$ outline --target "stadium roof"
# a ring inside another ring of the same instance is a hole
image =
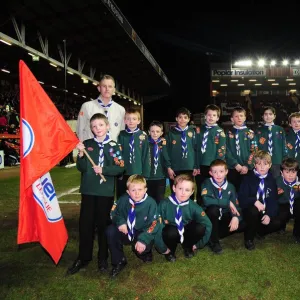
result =
[[[70,58],[67,66],[97,81],[101,74],[109,74],[115,77],[119,91],[134,98],[138,95],[153,100],[169,93],[170,83],[166,76],[139,37],[113,1],[109,0],[94,1],[90,0],[81,1],[77,0],[67,1],[40,0],[26,1],[17,1],[11,0],[0,12],[0,34],[9,36],[22,44],[46,54],[46,43],[48,43],[48,53],[50,57],[62,63],[64,58],[64,45],[66,45],[66,59]],[[64,87],[64,73],[62,68],[54,68],[49,65],[49,61],[43,59],[33,62],[28,50],[20,47],[10,47],[0,42],[0,68],[9,69],[12,74],[18,74],[18,60],[23,59],[32,70],[38,79],[46,83],[60,87]],[[80,76],[68,74],[67,81],[67,86],[76,88],[77,84],[83,84]],[[85,85],[79,88],[89,89],[94,92],[95,88],[90,82]],[[22,24],[24,24],[25,34],[25,44],[22,34]]]

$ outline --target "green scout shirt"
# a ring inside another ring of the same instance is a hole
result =
[[[155,201],[151,196],[147,196],[146,200],[140,204],[135,206],[136,221],[134,226],[135,230],[141,231],[138,237],[137,241],[141,242],[146,245],[149,245],[154,239],[155,234],[159,231],[160,224],[157,219],[157,205]],[[122,225],[127,224],[128,213],[131,209],[132,205],[129,201],[129,195],[124,194],[115,202],[112,208],[111,215],[113,223],[118,227]]]
[[[81,180],[80,191],[82,194],[100,196],[114,196],[115,184],[115,176],[121,174],[124,170],[124,161],[122,157],[121,152],[119,147],[115,141],[110,141],[104,145],[103,154],[104,152],[104,165],[102,169],[102,173],[106,180],[107,181],[100,184],[101,177],[95,173],[91,163],[85,155],[82,157],[78,157],[76,162],[77,168],[81,173]],[[99,147],[97,143],[92,139],[88,139],[83,142],[86,150],[96,165],[99,161]]]
[[[166,178],[166,172],[167,168],[171,167],[171,162],[168,154],[167,147],[167,143],[166,139],[162,138],[161,137],[161,141],[158,144],[159,153],[158,154],[158,165],[155,173],[154,160],[154,144],[150,142],[149,143],[150,153],[151,167],[150,176],[147,180],[153,180],[162,179]]]
[[[166,139],[168,154],[171,161],[171,168],[174,170],[172,171],[190,170],[196,169],[195,156],[195,151],[196,147],[195,140],[195,132],[193,128],[188,127],[186,134],[187,154],[187,158],[183,157],[181,143],[181,132],[172,127],[166,135]]]
[[[126,132],[126,130],[122,130],[118,137],[118,142],[122,149],[122,155],[125,162],[125,175],[130,175],[137,174],[142,175],[147,178],[149,177],[150,173],[150,162],[149,145],[148,138],[145,132],[140,130],[135,133],[130,133]],[[132,134],[134,134],[134,162],[130,164],[130,141]]]
[[[236,206],[237,210],[241,213],[241,210],[238,203],[235,187],[230,183],[227,180],[227,185],[225,185],[222,189],[222,198],[220,199],[218,195],[218,189],[213,183],[212,178],[208,178],[202,183],[201,188],[201,195],[204,204],[203,207],[205,209],[212,205],[215,205],[222,209],[222,213],[227,213],[229,212],[232,216],[236,216],[231,213],[230,205],[230,201]],[[239,220],[241,220],[241,216],[237,216]]]
[[[193,221],[204,226],[206,228],[204,237],[196,243],[197,248],[203,248],[207,243],[210,237],[212,229],[212,225],[209,219],[203,209],[196,203],[190,199],[189,200],[188,205],[180,206],[182,213],[182,218],[184,226]],[[168,224],[176,226],[175,220],[176,214],[176,210],[177,206],[172,203],[168,198],[167,198],[159,202],[158,210],[159,216],[163,225]]]
[[[300,149],[299,147],[296,151],[295,147],[297,138],[297,134],[295,132],[292,128],[290,128],[286,136],[286,142],[288,154],[288,157],[293,158],[295,158],[300,164]],[[297,150],[297,156],[295,156],[296,152]]]
[[[212,161],[216,159],[220,159],[225,160],[226,148],[226,137],[223,129],[217,125],[212,127],[209,131],[207,138],[206,147],[204,153],[203,150],[204,150],[203,145],[203,141],[204,135],[206,131],[206,124],[196,128],[197,160],[197,169],[199,169],[201,165],[208,166],[210,165]]]
[[[285,204],[289,203],[291,187],[287,185],[283,182],[283,178],[284,177],[280,176],[276,178],[277,189],[278,193],[278,203],[281,204]],[[297,179],[297,181],[293,187],[294,191],[294,200],[300,197],[300,183]]]
[[[285,133],[284,129],[280,126],[276,125],[273,125],[271,130],[272,134],[272,148],[273,146],[272,155],[272,164],[276,165],[281,164],[282,160],[287,156],[287,151]],[[268,143],[269,127],[264,125],[257,127],[256,136],[256,138],[258,142],[258,149],[261,150],[268,152]]]
[[[236,133],[237,129],[233,127],[233,128],[227,131],[226,138],[226,161],[229,169],[234,169],[236,165],[240,164],[242,166],[246,166],[249,170],[253,169],[253,158],[254,154],[257,150],[257,144],[256,139],[254,133],[255,132],[248,128],[238,130],[239,141],[240,151],[240,155],[237,154],[236,143]]]

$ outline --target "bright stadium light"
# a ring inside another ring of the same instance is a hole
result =
[[[299,65],[300,64],[300,60],[295,60],[294,65]]]
[[[287,78],[286,81],[293,81],[295,79],[289,78]]]
[[[282,63],[285,67],[286,66],[289,64],[289,61],[286,59],[284,59]]]
[[[212,82],[216,82],[214,83],[221,82],[218,80],[212,80]]]
[[[276,65],[276,61],[274,60],[273,59],[270,63],[271,66],[275,66]]]
[[[258,65],[259,67],[263,67],[265,64],[265,60],[263,59],[259,59],[258,61]]]
[[[1,71],[6,73],[10,73],[10,71],[6,69],[1,69]]]
[[[238,61],[234,63],[235,66],[246,67],[252,66],[252,61],[250,60],[240,60],[242,61]]]
[[[293,86],[297,84],[295,83],[289,83],[289,85]]]
[[[258,80],[254,79],[249,79],[249,82],[256,82]]]
[[[279,83],[272,83],[271,85],[275,86],[279,85]]]
[[[239,86],[244,86],[246,84],[236,84]]]
[[[261,86],[263,84],[259,83],[256,83],[255,86]]]
[[[57,68],[57,65],[53,64],[54,63],[49,63],[50,65],[56,68]]]
[[[276,80],[274,79],[268,79],[269,82],[274,82]]]
[[[226,84],[220,84],[220,86],[229,86]]]
[[[74,75],[74,73],[70,71],[67,71],[68,74],[73,75]]]
[[[238,82],[238,80],[236,79],[232,79],[231,82]]]
[[[45,83],[41,81],[37,81],[41,84],[43,84]]]

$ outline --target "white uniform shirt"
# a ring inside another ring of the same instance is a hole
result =
[[[94,100],[83,103],[80,110],[77,121],[76,133],[80,141],[83,141],[87,139],[93,138],[93,134],[90,128],[90,118],[96,113],[101,113],[105,115],[104,108],[99,105],[98,100]],[[108,111],[107,115],[110,126],[109,134],[112,140],[117,141],[118,136],[121,130],[125,130],[125,125],[124,121],[125,115],[125,111],[124,107],[113,101],[112,105],[106,110]]]

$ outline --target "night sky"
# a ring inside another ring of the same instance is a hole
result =
[[[145,105],[145,115],[150,119],[155,117],[166,118],[166,114],[169,121],[173,121],[177,107],[185,106],[193,113],[203,112],[203,108],[209,101],[209,59],[213,62],[229,62],[231,55],[233,60],[249,55],[253,57],[262,56],[280,58],[285,56],[292,57],[300,57],[299,37],[299,18],[291,13],[280,13],[276,7],[272,12],[270,7],[264,9],[257,1],[249,1],[238,6],[231,2],[231,4],[226,3],[226,7],[213,7],[211,11],[218,10],[214,12],[203,12],[203,8],[198,10],[189,2],[180,2],[172,5],[160,4],[164,1],[133,1],[115,0],[115,2],[142,40],[167,76],[172,84],[170,96],[166,98],[165,103],[171,106],[167,114],[163,109],[160,114],[158,108],[163,102],[160,101]]]

